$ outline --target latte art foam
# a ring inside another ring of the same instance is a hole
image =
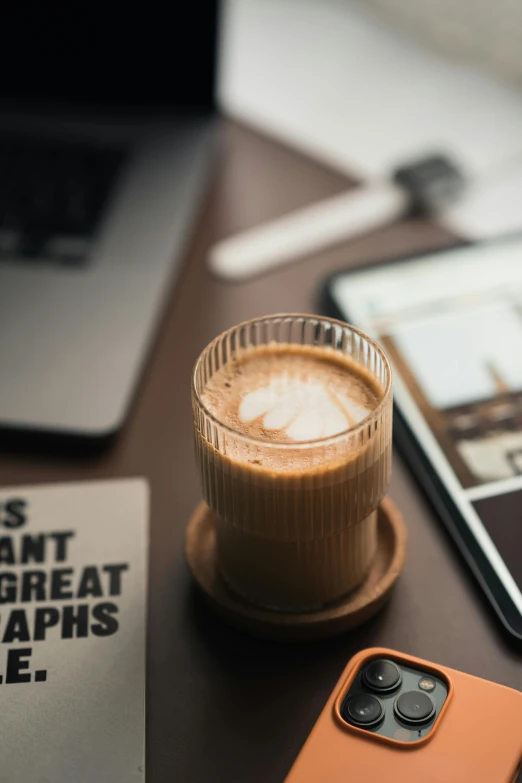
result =
[[[332,437],[346,431],[366,418],[377,406],[382,393],[369,373],[352,359],[331,350],[306,346],[275,345],[247,350],[238,360],[231,362],[214,374],[202,396],[206,407],[222,422],[244,433],[273,440],[295,443]]]
[[[372,411],[368,405],[354,403],[346,394],[339,391],[328,390],[322,383],[286,377],[274,377],[267,386],[246,394],[239,405],[239,419],[245,425],[261,417],[263,429],[283,431],[289,439],[297,442],[335,436],[363,420]]]

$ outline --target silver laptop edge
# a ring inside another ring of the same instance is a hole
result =
[[[110,143],[131,150],[114,188],[94,240],[91,259],[86,268],[68,268],[37,261],[1,260],[0,265],[0,364],[3,368],[0,384],[0,427],[99,437],[113,433],[123,424],[165,300],[181,264],[183,251],[205,182],[212,143],[213,120],[206,119],[180,121],[154,126],[117,124],[45,123],[45,129],[58,139],[60,134]]]

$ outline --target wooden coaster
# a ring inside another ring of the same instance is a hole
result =
[[[400,512],[390,498],[385,498],[379,507],[378,522],[378,549],[368,576],[362,585],[343,599],[319,610],[301,613],[270,610],[250,604],[228,588],[218,572],[214,514],[203,501],[199,504],[189,521],[186,533],[185,550],[187,561],[195,581],[210,604],[224,619],[234,626],[260,637],[288,641],[302,641],[329,637],[349,630],[365,622],[383,606],[404,564],[406,553],[406,529]]]

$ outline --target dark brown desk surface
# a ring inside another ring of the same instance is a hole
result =
[[[200,494],[193,459],[189,381],[192,364],[202,348],[215,334],[242,320],[269,312],[317,310],[316,293],[328,271],[451,243],[451,237],[430,223],[404,221],[246,284],[229,285],[210,278],[205,267],[205,251],[215,239],[339,191],[351,184],[343,177],[262,136],[231,123],[222,122],[222,145],[213,180],[188,252],[185,270],[174,291],[127,425],[110,450],[85,460],[7,455],[0,456],[0,485],[145,475],[150,481],[152,502],[151,517],[147,686],[147,783],[217,783],[278,783],[283,779],[350,655],[365,646],[380,645],[400,649],[522,690],[522,655],[508,646],[495,619],[433,512],[401,461],[396,455],[390,494],[400,504],[410,532],[407,565],[388,606],[365,627],[335,640],[300,646],[262,642],[233,631],[214,618],[194,593],[183,558],[184,525]]]

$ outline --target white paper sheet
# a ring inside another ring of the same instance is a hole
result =
[[[522,229],[522,142],[522,92],[493,75],[469,67],[465,62],[445,57],[370,16],[348,0],[227,0],[223,29],[223,54],[220,84],[221,107],[231,115],[256,126],[347,173],[365,179],[386,178],[396,166],[436,150],[451,155],[471,180],[502,167],[502,174],[487,183],[477,180],[459,206],[446,210],[439,220],[463,237],[478,239]]]

